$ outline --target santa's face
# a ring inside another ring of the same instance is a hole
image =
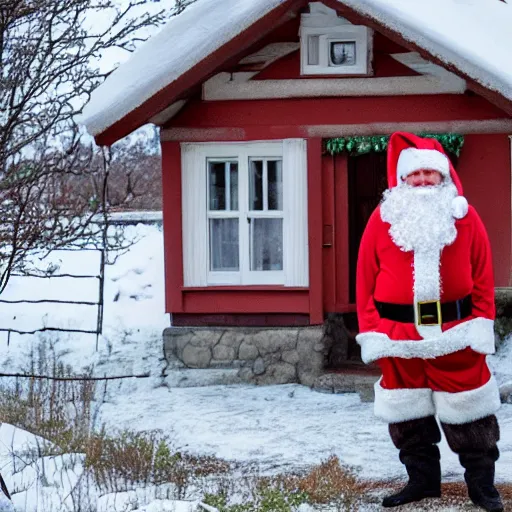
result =
[[[433,186],[438,185],[442,182],[443,178],[440,172],[435,170],[427,169],[420,169],[411,173],[405,177],[404,182],[408,185],[413,187],[424,186]]]

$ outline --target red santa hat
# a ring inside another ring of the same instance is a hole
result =
[[[458,196],[453,199],[452,208],[453,216],[458,219],[464,218],[468,210],[468,202],[464,196],[461,182],[451,162],[447,156],[442,146],[436,139],[424,138],[405,132],[396,132],[391,135],[388,146],[387,159],[388,187],[392,188],[402,183],[407,175],[421,169],[434,170],[440,172],[444,179],[453,183],[457,187]]]

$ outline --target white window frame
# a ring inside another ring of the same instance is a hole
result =
[[[240,143],[182,143],[183,248],[184,286],[226,286],[267,285],[308,286],[307,194],[306,141],[299,139],[290,139],[283,141]],[[250,271],[249,238],[250,234],[248,218],[283,218],[283,271]],[[249,159],[282,159],[283,197],[283,211],[249,211]],[[209,218],[239,217],[239,227],[240,272],[210,271]],[[209,211],[208,161],[238,161],[239,212],[224,211]]]

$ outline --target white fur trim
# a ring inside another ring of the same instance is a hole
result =
[[[468,208],[469,208],[467,199],[463,196],[456,196],[452,201],[452,211],[453,217],[457,219],[461,219],[465,217],[468,212]]]
[[[441,422],[451,424],[459,424],[468,423],[482,418],[495,413],[501,405],[498,386],[495,379],[492,375],[490,380],[481,387],[468,391],[454,393],[434,391],[433,395],[436,411]]]
[[[374,412],[377,417],[389,423],[393,423],[405,421],[429,416],[435,413],[433,398],[431,389],[425,388],[407,389],[403,388],[397,389],[384,389],[381,385],[382,378],[374,384],[375,393]]]
[[[445,355],[470,347],[478,353],[487,354],[493,354],[495,350],[494,321],[486,318],[477,317],[457,325],[443,332],[440,336],[419,341],[413,340],[392,340],[385,334],[373,331],[357,334],[356,339],[361,348],[361,357],[364,362],[368,363],[384,357],[418,358],[429,359]]]
[[[401,183],[402,179],[411,173],[418,170],[423,169],[435,170],[441,173],[445,178],[450,177],[450,170],[448,158],[442,153],[436,150],[426,149],[408,148],[401,151],[397,163],[397,183]]]
[[[441,248],[438,246],[423,250],[418,250],[414,251],[413,276],[414,298],[415,304],[420,301],[435,300],[440,300],[440,262]],[[440,326],[422,326],[418,325],[418,311],[415,306],[414,310],[416,330],[423,339],[431,339],[436,338],[442,335],[442,331]]]

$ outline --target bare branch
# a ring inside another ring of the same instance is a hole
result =
[[[13,272],[28,272],[34,251],[45,252],[64,247],[94,247],[104,243],[107,249],[125,248],[127,243],[108,227],[108,213],[113,206],[140,205],[143,197],[156,197],[154,203],[158,206],[160,190],[158,158],[141,146],[120,145],[117,149],[102,152],[86,141],[75,120],[93,91],[110,72],[98,69],[97,58],[109,50],[119,48],[130,52],[143,40],[148,27],[157,27],[188,5],[190,0],[178,1],[175,9],[167,12],[161,9],[152,15],[147,8],[141,15],[141,7],[157,4],[148,0],[129,0],[121,8],[117,0],[0,0],[0,215],[0,293],[4,290]],[[121,154],[126,158],[125,164],[120,163]],[[98,214],[103,217],[103,222],[97,223]]]

